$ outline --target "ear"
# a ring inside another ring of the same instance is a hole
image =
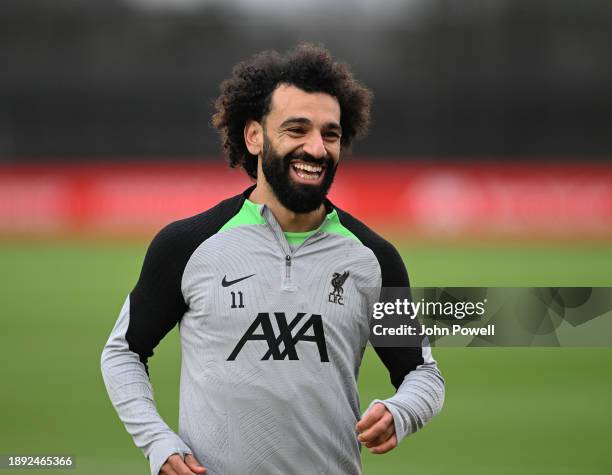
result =
[[[253,155],[258,156],[262,152],[263,146],[263,129],[260,123],[254,120],[248,120],[245,125],[244,132],[244,138],[246,146],[249,152]]]

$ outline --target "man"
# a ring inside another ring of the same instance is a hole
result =
[[[126,301],[102,355],[102,372],[111,400],[131,436],[150,461],[152,475],[215,474],[361,474],[360,442],[374,453],[385,453],[440,412],[444,395],[444,383],[427,345],[407,348],[375,348],[390,373],[397,394],[384,401],[375,400],[360,420],[357,387],[358,370],[369,336],[369,312],[384,287],[408,287],[408,277],[402,261],[394,247],[326,198],[343,151],[355,137],[363,136],[368,126],[371,93],[353,78],[348,66],[334,62],[326,49],[304,44],[284,56],[268,51],[234,67],[233,77],[223,83],[213,122],[222,135],[231,166],[241,166],[257,184],[201,214],[168,225],[155,237],[147,252],[139,280]],[[179,434],[172,432],[156,411],[146,363],[156,345],[178,322],[182,349]]]

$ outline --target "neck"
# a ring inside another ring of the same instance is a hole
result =
[[[314,230],[320,226],[325,217],[325,207],[323,204],[317,209],[308,213],[296,213],[283,206],[278,200],[276,196],[267,184],[259,181],[249,197],[249,200],[258,204],[265,204],[270,210],[283,230],[289,232],[302,232]]]

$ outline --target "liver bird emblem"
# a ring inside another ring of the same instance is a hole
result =
[[[332,295],[340,296],[343,292],[343,285],[349,275],[349,271],[345,271],[345,272],[341,274],[337,272],[334,273],[332,278],[331,283],[333,287]]]

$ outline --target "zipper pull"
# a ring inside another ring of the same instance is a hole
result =
[[[283,290],[292,291],[296,291],[297,287],[293,283],[291,277],[291,268],[292,256],[288,254],[285,257],[285,269],[286,269],[284,282],[283,283]]]

